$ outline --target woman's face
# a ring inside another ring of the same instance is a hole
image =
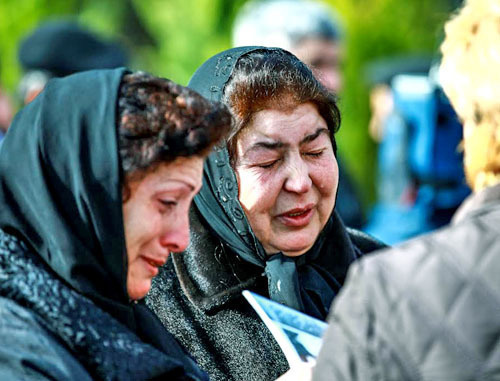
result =
[[[330,216],[334,207],[338,182],[338,168],[326,123],[312,103],[305,103],[287,111],[268,109],[255,113],[251,121],[237,138],[235,168],[239,186],[239,199],[254,232],[268,254],[279,252],[289,256],[301,255],[311,248]]]
[[[138,180],[129,181],[130,196],[123,204],[123,214],[128,262],[127,281],[127,289],[129,297],[134,300],[144,297],[150,289],[152,278],[158,274],[158,268],[165,263],[170,253],[183,251],[189,243],[189,226],[188,213],[191,202],[195,194],[199,191],[202,181],[203,158],[198,157],[180,158],[170,163],[160,165],[157,169]]]

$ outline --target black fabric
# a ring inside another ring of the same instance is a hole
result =
[[[177,380],[199,379],[196,374],[190,374],[185,371],[182,361],[172,356],[168,356],[142,341],[126,327],[98,307],[90,300],[69,287],[50,271],[39,256],[30,252],[24,243],[15,237],[0,231],[0,308],[3,314],[0,327],[0,375],[10,375],[6,379],[42,379],[73,380],[95,379],[104,380],[146,380],[170,377]],[[179,347],[174,338],[170,337],[171,345]]]
[[[262,268],[243,260],[233,252],[213,234],[197,209],[193,207],[190,213],[191,240],[186,252],[171,255],[167,263],[154,280],[151,290],[147,297],[147,302],[170,332],[174,335],[196,360],[200,367],[208,373],[211,380],[229,381],[227,380],[258,381],[274,380],[288,369],[288,363],[283,353],[269,331],[250,305],[242,296],[241,291],[247,289],[268,297],[268,287],[267,278]],[[364,247],[379,248],[384,246],[364,235],[356,237],[349,232],[347,239],[363,242]],[[336,251],[328,254],[324,260],[334,261],[337,253],[343,249],[337,246]],[[329,238],[335,241],[338,237],[334,229],[333,233]],[[345,233],[343,227],[338,225],[342,237]]]
[[[75,289],[85,295],[99,296],[119,304],[128,305],[126,285],[126,257],[122,215],[118,149],[117,144],[116,113],[118,89],[124,69],[88,72],[50,81],[43,92],[33,101],[17,114],[0,149],[0,228],[10,231],[14,231],[34,249],[55,272]]]
[[[341,221],[334,212],[313,247],[306,253],[296,258],[290,258],[280,253],[268,256],[254,234],[238,200],[238,187],[236,177],[230,163],[227,148],[219,147],[209,156],[204,169],[203,188],[195,198],[196,206],[214,233],[229,249],[244,260],[262,268],[267,275],[269,295],[271,299],[324,320],[333,298],[340,288],[349,264],[357,258],[359,254],[351,243]],[[204,63],[195,73],[187,85],[213,101],[221,101],[225,87],[239,58],[255,50],[282,50],[277,48],[249,47],[238,47],[219,53]],[[338,239],[332,240],[334,228]]]
[[[50,81],[42,93],[16,116],[0,149],[0,228],[18,237],[30,247],[57,276],[73,289],[92,300],[101,308],[112,315],[147,342],[184,363],[186,368],[197,374],[191,360],[174,345],[175,341],[160,325],[155,316],[145,307],[129,302],[126,286],[127,262],[123,224],[121,184],[116,122],[118,88],[125,69],[86,72]]]
[[[18,55],[19,61],[25,70],[44,70],[50,72],[54,76],[60,77],[83,71],[97,69],[115,68],[126,65],[127,56],[123,48],[117,44],[98,39],[95,35],[84,29],[76,23],[71,21],[58,20],[47,22],[39,26],[27,37],[21,42]]]

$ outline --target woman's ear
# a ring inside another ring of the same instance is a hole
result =
[[[131,194],[129,186],[127,181],[125,181],[125,182],[122,186],[122,203],[126,203],[130,198],[130,194]]]
[[[130,198],[132,194],[133,190],[137,185],[146,175],[150,171],[143,171],[137,170],[130,173],[126,173],[123,177],[122,192],[122,203],[126,203]],[[156,168],[156,166],[152,166],[152,168]]]

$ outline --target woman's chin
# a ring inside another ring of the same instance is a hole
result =
[[[292,257],[297,257],[302,255],[306,253],[313,246],[314,242],[309,240],[305,241],[303,240],[301,241],[289,241],[285,243],[287,244],[282,245],[279,249],[285,256]]]
[[[128,295],[131,300],[139,300],[145,297],[149,291],[151,287],[151,279],[147,279],[149,280],[135,281],[127,282],[127,289]]]
[[[299,228],[291,228],[278,225],[275,229],[271,229],[271,233],[267,238],[268,247],[263,243],[267,253],[272,253],[280,252],[289,257],[297,257],[305,253],[312,248],[321,231],[325,224],[321,224],[318,218],[314,218],[310,223],[303,227]]]

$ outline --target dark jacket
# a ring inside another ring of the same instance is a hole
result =
[[[211,380],[234,380],[257,381],[274,380],[288,369],[288,364],[281,350],[264,324],[241,295],[242,290],[249,289],[259,294],[268,296],[268,285],[263,269],[241,260],[235,254],[230,255],[209,232],[202,222],[194,207],[191,212],[191,243],[185,253],[173,254],[159,275],[154,279],[152,288],[147,298],[147,303],[155,312],[166,327],[192,355],[203,370],[209,374]],[[349,237],[358,252],[373,250],[382,246],[362,233],[349,229]]]
[[[313,377],[315,381],[340,380],[500,380],[500,185],[486,189],[467,200],[458,211],[451,225],[434,233],[413,240],[396,248],[363,259],[351,267],[343,290],[332,306],[328,329]]]
[[[206,379],[204,375],[152,312],[142,303],[130,302],[127,290],[127,259],[122,211],[122,175],[118,152],[117,121],[120,83],[125,69],[86,72],[50,81],[40,95],[18,113],[12,124],[0,150],[0,302],[3,318],[0,322],[0,379],[86,379],[141,380],[159,377]]]
[[[173,379],[189,379],[180,365],[140,339],[127,328],[97,306],[90,300],[70,288],[58,279],[37,256],[32,253],[21,240],[0,230],[0,351],[0,380],[90,380],[95,379],[118,380],[141,380],[151,379],[161,373],[161,369],[171,369],[171,372],[162,374]]]

